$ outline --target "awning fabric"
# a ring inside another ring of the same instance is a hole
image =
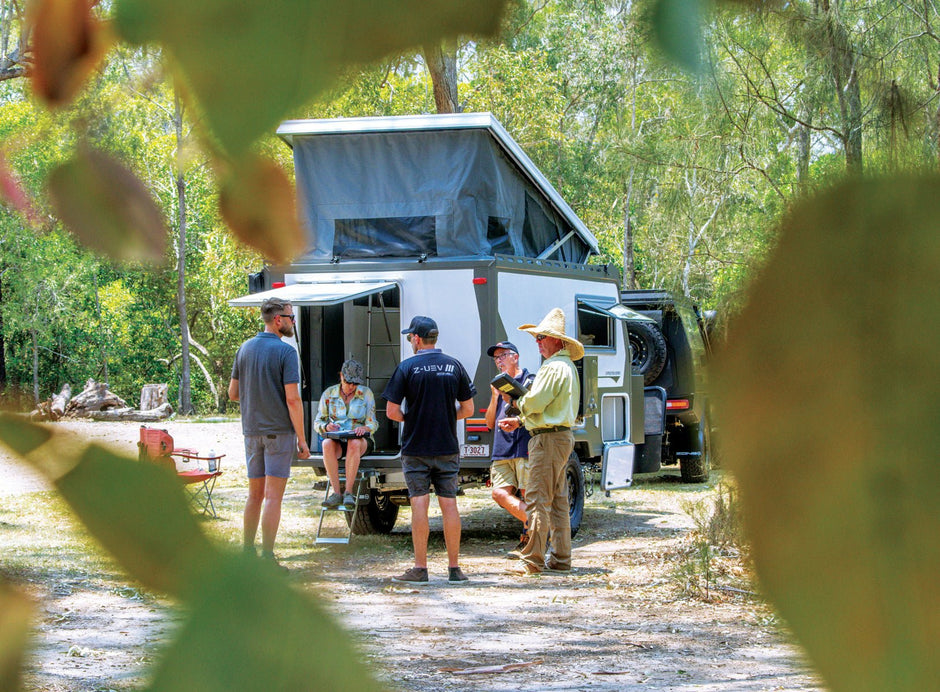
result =
[[[395,282],[321,282],[311,283],[304,282],[289,285],[243,296],[228,301],[229,305],[235,307],[258,307],[268,298],[279,298],[297,306],[316,306],[333,305],[386,290],[395,286]]]

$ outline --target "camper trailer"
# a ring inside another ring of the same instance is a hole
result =
[[[520,363],[534,372],[541,364],[535,340],[516,330],[520,324],[537,323],[555,306],[565,310],[567,331],[585,344],[585,357],[577,362],[583,395],[568,476],[573,532],[580,524],[585,492],[583,464],[599,468],[602,491],[629,486],[634,470],[659,453],[665,405],[664,390],[644,387],[642,375],[633,375],[626,322],[650,319],[621,305],[617,269],[587,262],[598,250],[596,239],[491,114],[459,114],[283,122],[277,133],[293,150],[300,210],[309,235],[308,252],[288,267],[268,267],[250,279],[250,294],[230,301],[235,306],[258,306],[269,295],[290,300],[298,317],[296,342],[303,372],[302,392],[308,431],[322,392],[337,381],[341,363],[352,356],[364,364],[366,384],[375,392],[379,424],[374,451],[361,462],[365,482],[351,523],[355,533],[388,533],[394,525],[400,505],[408,503],[400,461],[400,426],[386,417],[382,393],[397,363],[413,354],[402,332],[414,315],[430,315],[440,327],[439,348],[462,362],[476,386],[475,415],[458,422],[462,486],[486,484],[493,436],[483,417],[490,395],[489,383],[497,372],[485,349],[507,338],[519,346]],[[312,432],[312,458],[301,462],[323,472],[320,442]]]

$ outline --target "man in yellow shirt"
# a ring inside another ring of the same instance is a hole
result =
[[[581,343],[565,334],[565,314],[560,308],[553,308],[538,325],[526,324],[518,328],[535,336],[543,362],[528,393],[516,402],[521,415],[501,420],[498,427],[508,432],[524,425],[531,435],[529,446],[529,475],[525,491],[529,540],[521,551],[522,568],[515,574],[526,576],[540,574],[544,569],[567,572],[571,567],[571,538],[566,468],[567,461],[574,447],[574,436],[571,429],[577,419],[580,397],[579,379],[573,361],[583,358],[584,349]],[[551,553],[546,556],[545,552],[549,531],[552,539]]]

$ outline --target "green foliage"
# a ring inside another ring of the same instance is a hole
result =
[[[940,254],[936,225],[940,177],[932,176],[848,181],[794,207],[783,224],[779,245],[750,290],[748,305],[732,327],[716,378],[721,399],[720,425],[733,427],[735,433],[723,436],[723,458],[739,479],[741,498],[761,582],[834,690],[921,690],[933,686],[940,675],[935,643],[940,632],[940,597],[933,581],[940,570],[940,517],[932,484],[938,440],[934,401],[939,374],[940,308],[933,285]]]
[[[686,538],[686,544],[679,552],[679,561],[673,573],[676,582],[685,594],[707,601],[714,600],[716,590],[722,586],[718,582],[732,575],[726,565],[729,557],[736,559],[747,553],[740,513],[738,494],[732,483],[718,484],[714,497],[709,501],[688,501],[683,503],[683,509],[693,521],[694,527]],[[741,589],[732,588],[743,593]]]

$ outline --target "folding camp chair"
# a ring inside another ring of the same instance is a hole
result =
[[[191,449],[175,448],[173,438],[166,430],[141,426],[138,445],[140,461],[149,461],[163,465],[175,471],[194,504],[202,513],[217,517],[212,497],[216,481],[221,474],[221,458],[225,456],[212,454],[204,456]]]

